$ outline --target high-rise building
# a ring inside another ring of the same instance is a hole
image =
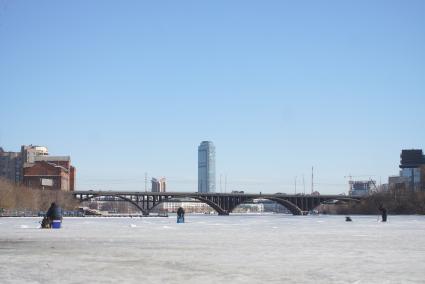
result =
[[[21,182],[22,178],[22,160],[21,156],[19,152],[5,152],[0,146],[0,177],[3,178],[7,179],[13,182],[17,183]]]
[[[215,147],[212,141],[202,141],[198,149],[198,192],[206,193],[207,192],[215,192],[216,186],[215,161]]]
[[[160,189],[161,191],[159,192],[166,192],[166,178],[161,178],[160,181]]]
[[[408,182],[407,184],[409,189],[413,191],[425,191],[425,156],[423,153],[422,149],[412,149],[410,150],[403,150],[400,156],[401,160],[400,163],[400,177],[405,178]]]
[[[24,145],[22,146],[21,147],[21,154],[23,161],[23,167],[34,164],[35,160],[36,157],[49,155],[47,147],[34,145],[30,145],[28,146]]]
[[[152,192],[166,192],[166,179],[164,178],[159,179],[159,180],[155,178],[152,178],[151,182],[152,184]]]
[[[388,189],[393,190],[425,191],[425,156],[423,153],[422,149],[405,149],[401,151],[400,160],[400,170],[399,175],[395,176],[390,176],[388,179]]]

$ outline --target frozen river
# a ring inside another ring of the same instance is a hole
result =
[[[39,218],[0,218],[0,283],[7,283],[425,283],[425,216],[389,216],[389,223],[377,222],[377,216],[353,216],[353,222],[345,222],[344,216],[288,216],[284,215],[216,216],[206,216],[188,215],[185,224],[175,224],[175,217],[163,218],[65,218],[62,230],[39,230]]]

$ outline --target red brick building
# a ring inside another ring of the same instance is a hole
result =
[[[5,152],[0,146],[0,178],[5,178],[18,184],[23,184],[35,188],[58,189],[56,190],[74,191],[75,187],[76,168],[71,165],[71,160],[70,156],[55,156],[49,155],[47,148],[43,146],[31,145],[21,145],[21,152]]]
[[[23,170],[23,184],[29,187],[35,188],[46,189],[60,190],[67,191],[73,191],[75,184],[75,168],[71,166],[67,168],[61,165],[52,162],[42,161],[36,161],[33,165],[29,167],[25,167]]]
[[[75,182],[76,172],[76,168],[74,166],[70,166],[70,191],[74,191],[75,189]]]

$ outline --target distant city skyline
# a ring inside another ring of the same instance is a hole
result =
[[[77,170],[76,188],[80,190],[144,190],[146,171],[149,177],[167,176],[167,191],[198,191],[197,148],[201,140],[211,141],[220,146],[216,156],[216,175],[227,176],[227,191],[238,190],[249,192],[294,192],[294,178],[298,178],[298,193],[303,175],[306,185],[310,185],[311,166],[314,166],[314,189],[324,194],[348,193],[348,175],[373,177],[378,184],[399,173],[400,153],[402,149],[425,149],[425,111],[425,1],[267,1],[139,2],[77,1],[65,3],[47,0],[42,2],[24,1],[3,1],[0,6],[0,145],[6,151],[19,151],[21,145],[43,145],[57,155],[70,155]]]

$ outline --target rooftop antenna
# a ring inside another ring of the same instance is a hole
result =
[[[297,176],[295,176],[295,196],[297,192],[296,187],[297,189]]]
[[[145,172],[145,192],[147,192],[147,172]]]
[[[304,196],[306,192],[305,189],[305,183],[304,174],[302,176],[303,184]]]
[[[220,192],[223,193],[222,188],[222,174],[220,174]]]
[[[314,176],[313,172],[314,168],[312,165],[311,180],[311,194],[313,194],[314,186]]]

